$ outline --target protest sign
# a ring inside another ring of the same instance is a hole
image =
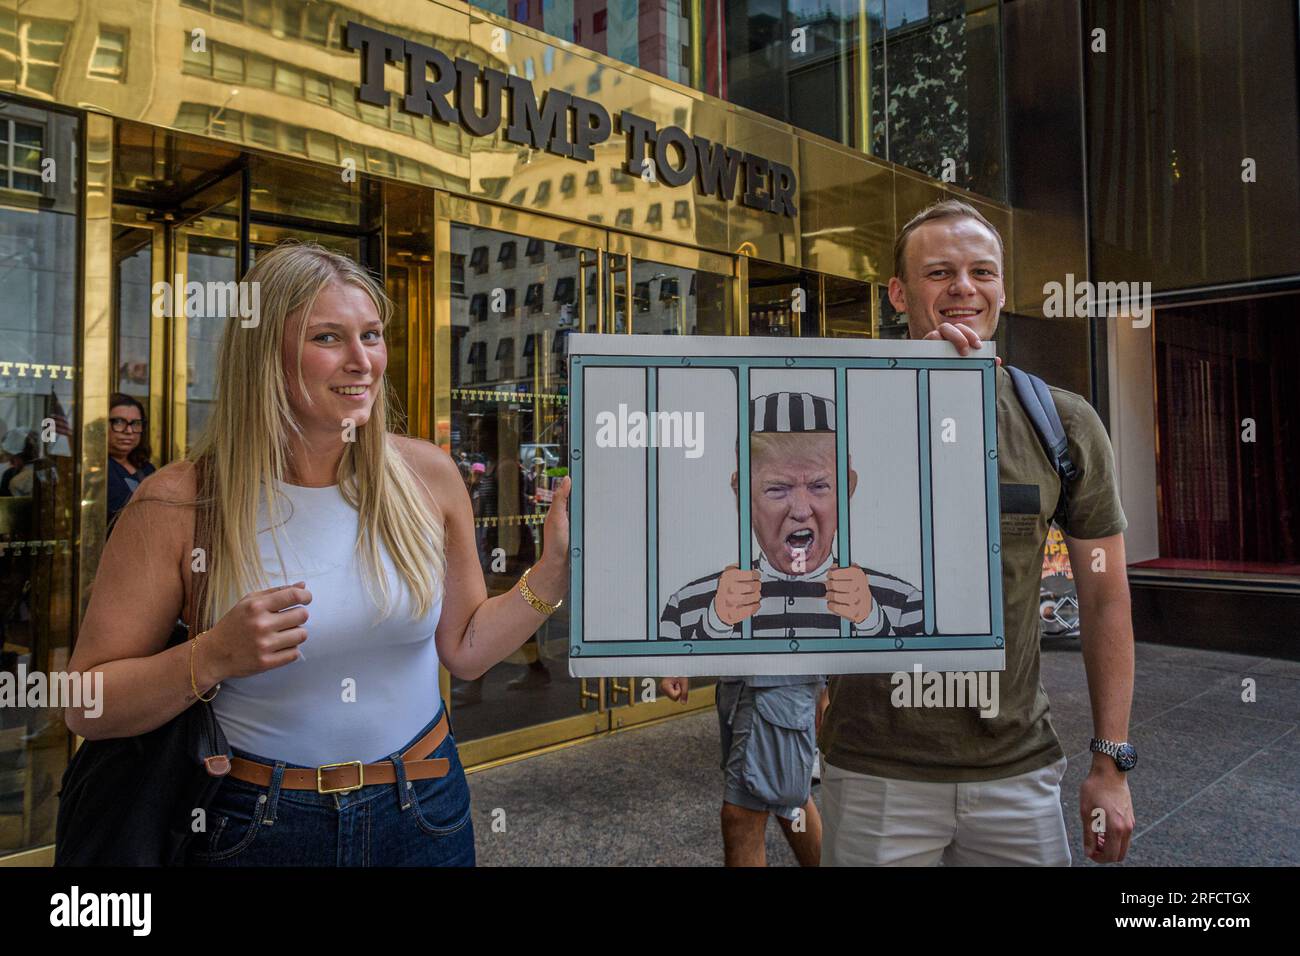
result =
[[[993,346],[958,359],[948,343],[571,334],[571,672],[575,676],[680,676],[889,672],[921,662],[927,670],[999,670],[1004,666]]]

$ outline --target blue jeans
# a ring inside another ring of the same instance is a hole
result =
[[[399,755],[432,729],[441,714],[388,758],[396,765],[396,782],[368,785],[348,793],[330,794],[280,788],[284,769],[297,766],[232,748],[234,755],[276,767],[268,788],[226,777],[206,815],[206,832],[198,834],[192,842],[187,861],[192,866],[475,866],[475,851],[468,783],[451,733],[429,756],[447,758],[451,766],[447,776],[408,781]]]

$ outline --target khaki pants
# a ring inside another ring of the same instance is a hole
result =
[[[823,756],[822,798],[823,834],[821,865],[878,866],[990,865],[1069,866],[1071,858],[1060,798],[1060,782],[1068,762],[1064,758],[1037,771],[997,780],[956,784],[906,781],[859,774],[830,765]]]

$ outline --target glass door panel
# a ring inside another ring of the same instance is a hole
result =
[[[363,254],[363,241],[361,237],[344,234],[334,235],[308,229],[277,226],[255,223],[250,225],[250,265],[256,262],[259,253],[268,251],[280,242],[289,240],[320,245],[329,250],[346,256],[364,265],[366,260]]]
[[[184,352],[179,350],[176,359],[174,398],[182,406],[177,409],[175,444],[178,458],[192,446],[206,424],[216,397],[216,369],[219,346],[226,319],[212,316],[187,316],[184,321]],[[225,283],[237,280],[239,256],[238,225],[236,220],[213,217],[200,217],[176,233],[176,261],[186,283]]]
[[[147,420],[145,435],[153,465],[161,466],[166,452],[166,413],[167,394],[165,384],[166,316],[154,315],[152,290],[156,282],[170,280],[167,275],[166,232],[162,226],[148,222],[147,217],[138,210],[115,206],[113,232],[113,373],[111,390],[131,395],[143,404]]]
[[[589,323],[598,327],[600,282],[595,270],[603,251],[603,232],[459,201],[451,202],[448,246],[443,254],[449,290],[450,453],[459,466],[473,505],[477,552],[490,596],[508,591],[543,554],[543,527],[554,483],[568,473],[568,385],[565,337]],[[566,604],[518,651],[475,681],[452,680],[450,698],[458,739],[469,747],[467,762],[479,762],[607,729],[600,683],[569,678],[567,671],[569,608]]]
[[[137,398],[148,408],[151,341],[152,289],[154,281],[154,229],[115,225],[113,230],[114,306],[116,317],[116,356],[114,390]]]
[[[823,299],[825,315],[825,334],[831,337],[869,338],[873,336],[873,286],[869,283],[827,275],[822,277],[823,285]]]
[[[820,275],[810,271],[753,260],[749,264],[748,293],[749,334],[779,337],[815,337],[823,334],[823,293]]]
[[[0,145],[14,170],[7,188],[0,191],[0,444],[0,679],[21,691],[0,705],[0,856],[53,842],[57,791],[69,756],[69,736],[59,709],[26,705],[23,675],[66,670],[78,606],[76,571],[79,536],[93,536],[93,521],[77,518],[89,510],[81,499],[78,436],[83,416],[80,345],[87,339],[79,330],[79,280],[83,273],[79,227],[83,189],[80,176],[63,174],[48,184],[39,176],[42,156],[68,157],[77,155],[83,134],[82,119],[7,101],[0,123]],[[91,394],[89,405],[97,419],[89,429],[107,429]]]
[[[726,256],[620,234],[612,234],[610,240],[609,273],[611,332],[636,334],[723,335],[734,333],[734,260]]]

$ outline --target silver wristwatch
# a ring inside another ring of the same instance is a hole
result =
[[[1130,771],[1136,766],[1137,760],[1136,749],[1128,742],[1119,743],[1099,738],[1092,738],[1090,744],[1090,751],[1096,753],[1102,753],[1112,758],[1120,771],[1126,773]]]

